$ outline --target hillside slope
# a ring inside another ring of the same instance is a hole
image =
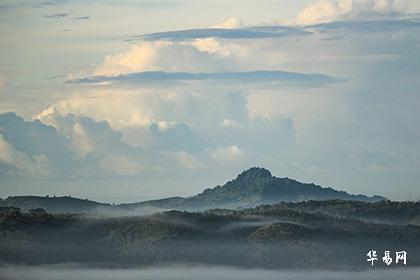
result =
[[[262,204],[272,204],[282,202],[297,202],[313,200],[331,200],[335,199],[356,201],[375,202],[387,199],[380,196],[369,197],[364,195],[354,195],[343,191],[339,191],[332,188],[326,188],[310,183],[304,183],[288,178],[280,178],[272,176],[271,172],[263,168],[253,167],[239,174],[236,179],[228,182],[222,186],[216,186],[215,188],[207,189],[197,195],[185,198],[186,199],[178,198],[163,200],[148,201],[125,206],[131,207],[154,206],[169,209],[199,209],[222,208],[240,208],[251,207]]]

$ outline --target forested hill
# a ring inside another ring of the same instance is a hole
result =
[[[207,189],[196,195],[184,198],[182,197],[172,197],[161,199],[127,204],[113,205],[75,198],[65,197],[14,196],[0,201],[0,206],[7,206],[20,208],[23,210],[28,210],[34,208],[42,208],[51,213],[75,213],[99,211],[128,211],[150,209],[157,211],[160,209],[171,210],[203,210],[215,208],[221,208],[232,209],[252,207],[263,204],[274,204],[282,202],[292,202],[332,200],[375,202],[386,200],[386,198],[379,196],[370,197],[363,195],[355,195],[342,191],[336,190],[332,188],[326,188],[310,183],[304,183],[288,178],[280,178],[272,176],[271,172],[263,168],[253,167],[241,173],[233,180],[226,183],[222,186]]]
[[[200,209],[223,208],[238,208],[251,207],[263,204],[272,204],[282,202],[296,202],[314,200],[332,200],[336,199],[343,200],[374,202],[386,200],[386,198],[379,196],[370,197],[363,195],[354,195],[343,191],[339,191],[332,188],[326,188],[310,183],[304,183],[288,178],[280,178],[273,176],[269,170],[263,168],[253,167],[239,174],[236,179],[228,182],[222,186],[207,189],[197,195],[186,198],[172,198],[161,200],[155,200],[132,204],[125,206],[132,207],[151,206],[168,209]]]

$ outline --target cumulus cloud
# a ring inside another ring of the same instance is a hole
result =
[[[19,176],[42,177],[50,175],[49,164],[48,160],[45,155],[34,155],[32,158],[25,154],[19,151],[9,143],[7,142],[2,134],[0,134],[0,174],[8,176]]]
[[[50,161],[55,163],[51,165],[51,172],[56,173],[64,173],[71,172],[72,166],[73,156],[68,146],[69,142],[66,138],[59,134],[53,127],[44,125],[39,121],[26,121],[20,117],[13,113],[7,113],[0,115],[0,130],[4,138],[9,144],[13,145],[14,149],[27,156],[27,158],[32,159],[45,156]]]
[[[258,116],[254,118],[248,118],[239,122],[231,120],[223,120],[220,132],[214,136],[214,142],[224,147],[229,147],[229,149],[218,150],[220,157],[225,152],[229,154],[228,150],[233,154],[242,155],[245,153],[255,161],[268,156],[274,158],[288,153],[292,153],[295,146],[295,129],[292,120],[286,116],[278,115],[271,118],[263,118]],[[230,144],[236,143],[238,150]],[[243,152],[242,154],[239,150]]]
[[[374,148],[383,154],[394,150],[389,135],[394,135],[389,126],[383,126],[375,121],[375,116],[381,116],[400,130],[402,135],[414,136],[417,130],[400,107],[388,111],[376,100],[393,100],[391,92],[416,92],[418,29],[420,25],[414,17],[399,14],[394,3],[390,1],[320,1],[305,8],[294,21],[295,26],[244,26],[237,20],[229,20],[213,28],[171,31],[144,35],[131,38],[137,42],[127,51],[108,55],[99,65],[69,78],[67,85],[72,91],[51,104],[36,116],[44,124],[53,125],[62,142],[63,154],[68,157],[66,170],[73,175],[84,171],[96,175],[134,176],[153,170],[205,170],[217,167],[260,164],[281,169],[287,175],[309,176],[321,174],[322,170],[336,171],[338,163],[347,166],[337,171],[351,170],[356,160],[347,155],[368,143],[375,143]],[[17,151],[10,154],[22,153],[21,161],[35,161],[34,157],[44,154],[49,162],[55,163],[54,154],[43,147],[31,152],[29,143],[21,144],[23,139],[37,139],[39,133],[30,133],[11,139],[11,124],[3,139]],[[397,98],[407,106],[417,103],[412,99]],[[365,127],[376,127],[374,133]]]
[[[14,114],[9,113],[0,115],[1,146],[2,156],[0,160],[9,167],[14,167],[12,171],[4,166],[0,168],[0,172],[11,175],[13,170],[23,172],[14,172],[16,176],[35,175],[40,175],[72,177],[76,176],[89,177],[94,176],[137,175],[146,170],[153,170],[155,164],[153,156],[147,154],[138,147],[134,147],[124,142],[121,138],[121,133],[115,131],[104,121],[98,122],[86,116],[70,114],[63,116],[52,114],[44,116],[44,121],[54,126],[50,126],[42,123],[38,120],[32,121],[25,121]]]
[[[229,119],[223,119],[220,123],[221,126],[225,128],[240,128],[240,124],[237,121]]]
[[[238,146],[234,145],[229,145],[231,146],[216,147],[211,153],[211,157],[217,161],[222,162],[230,162],[239,160],[244,158],[245,154]]]
[[[233,18],[233,17],[227,19],[212,26],[210,27],[214,28],[231,29],[235,29],[239,28],[243,26],[243,20],[239,18]]]
[[[257,118],[250,119],[247,104],[247,94],[239,93],[221,92],[217,94],[168,91],[125,90],[105,89],[77,94],[61,100],[36,116],[40,121],[28,122],[20,121],[32,127],[37,124],[44,129],[53,131],[55,136],[45,140],[51,147],[57,144],[53,138],[57,137],[63,141],[61,148],[54,149],[55,152],[45,153],[49,161],[67,166],[62,172],[54,171],[53,175],[62,174],[69,176],[136,176],[149,172],[175,170],[194,170],[210,167],[217,162],[219,166],[246,163],[248,159],[245,155],[262,156],[269,154],[276,154],[283,149],[289,149],[288,145],[293,141],[293,131],[290,127],[288,118],[273,120]],[[9,129],[7,136],[13,136],[11,127],[18,128],[18,131],[29,130],[22,123],[13,125],[19,117],[15,116],[11,119],[3,121]],[[28,149],[29,143],[39,138],[42,131],[22,137],[27,140],[22,149]],[[39,150],[33,154],[41,154]]]
[[[320,0],[311,4],[310,4],[300,12],[292,23],[298,25],[308,25],[343,20],[360,19],[371,20],[373,15],[377,16],[396,11],[396,7],[393,0]]]
[[[155,136],[164,134],[173,133],[173,128],[183,129],[187,132],[189,126],[197,129],[212,126],[218,126],[219,122],[226,118],[237,120],[247,118],[246,95],[239,93],[221,92],[217,94],[202,92],[191,92],[180,90],[163,89],[158,91],[139,89],[122,89],[107,88],[98,90],[94,89],[88,90],[83,94],[74,94],[60,100],[43,111],[37,116],[41,121],[53,124],[48,115],[55,114],[63,116],[68,114],[85,115],[98,120],[106,120],[112,128],[123,132],[127,129],[134,127],[145,127],[150,133],[149,126],[156,126]],[[181,125],[188,124],[188,126]]]
[[[125,52],[107,56],[102,63],[93,70],[93,76],[113,76],[123,74],[147,71],[190,72],[205,71],[203,72],[212,71],[234,69],[227,58],[229,53],[221,46],[217,43],[208,40],[204,41],[186,42],[177,42],[158,40],[156,41],[144,41],[135,45],[129,50]],[[73,79],[72,74],[68,78]]]
[[[2,133],[7,157],[3,159],[2,172],[29,173],[17,170],[9,159],[14,157],[27,170],[35,170],[36,165],[48,165],[52,174],[84,176],[135,176],[157,170],[164,172],[173,170],[158,178],[171,178],[170,173],[184,178],[187,170],[195,174],[218,168],[218,174],[235,172],[250,165],[264,165],[276,173],[330,185],[340,184],[354,187],[355,192],[390,190],[396,185],[413,186],[418,182],[419,146],[415,141],[419,136],[417,111],[418,105],[418,53],[420,23],[417,15],[404,14],[394,1],[319,1],[307,7],[288,25],[244,26],[239,20],[231,19],[211,28],[169,31],[130,37],[132,47],[122,52],[111,53],[97,65],[68,79],[74,83],[66,83],[62,92],[58,90],[53,98],[47,98],[42,108],[20,103],[14,107],[28,115],[33,114],[42,121],[26,125],[12,121]],[[290,74],[294,80],[294,86],[283,87]],[[377,156],[369,157],[366,150],[374,151]],[[48,129],[39,125],[50,124],[55,130]],[[338,78],[341,83],[331,82],[330,77]],[[44,148],[38,143],[48,143]],[[384,195],[395,197],[391,192]],[[322,74],[312,76],[306,73]]]
[[[118,130],[123,127],[136,126],[147,127],[153,123],[159,121],[158,117],[160,110],[159,105],[166,103],[171,103],[171,93],[165,91],[158,93],[152,91],[142,90],[131,91],[120,89],[105,89],[101,90],[88,90],[82,94],[76,93],[60,100],[51,106],[39,113],[36,117],[42,121],[49,122],[49,116],[56,114],[63,116],[68,114],[85,115],[100,120],[107,120],[113,128]]]
[[[218,40],[212,37],[208,38],[196,39],[190,44],[202,52],[206,52],[212,54],[217,54],[223,57],[227,57],[231,54],[231,50],[224,44],[223,44]]]
[[[170,151],[181,151],[192,152],[196,153],[201,151],[208,145],[205,141],[195,134],[189,125],[175,122],[170,122],[160,121],[151,125],[149,129],[154,139],[154,146],[160,149]]]
[[[160,70],[159,66],[154,64],[157,54],[160,49],[167,48],[171,45],[171,42],[158,41],[156,42],[142,42],[134,46],[128,51],[121,53],[113,55],[109,55],[104,59],[103,63],[96,68],[93,75],[113,75],[132,72],[147,71]]]
[[[121,133],[113,130],[106,121],[96,121],[93,119],[84,115],[79,115],[69,114],[62,116],[54,113],[47,115],[43,115],[42,119],[44,123],[54,126],[60,134],[69,139],[72,150],[81,156],[85,156],[88,154],[100,154],[105,153],[111,150],[124,150],[129,148],[121,141],[122,135]]]

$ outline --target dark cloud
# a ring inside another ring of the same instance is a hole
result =
[[[179,41],[213,37],[215,38],[236,39],[245,39],[268,38],[274,38],[295,35],[306,35],[311,33],[309,32],[298,28],[283,26],[256,26],[254,27],[250,27],[235,29],[208,28],[202,29],[195,29],[174,31],[155,33],[147,34],[130,38],[129,40],[135,41],[138,40],[164,40]]]
[[[53,6],[65,4],[69,2],[68,0],[51,0],[43,2],[42,1],[41,5],[48,6]]]
[[[327,75],[310,73],[304,73],[280,71],[275,70],[269,71],[262,71],[230,72],[193,73],[189,72],[173,72],[153,71],[139,72],[114,76],[96,76],[72,80],[69,80],[68,83],[96,83],[111,82],[135,84],[146,84],[156,82],[177,82],[200,81],[218,81],[238,83],[257,83],[261,82],[268,83],[297,82],[307,82],[319,84],[327,84],[337,82],[338,80]]]
[[[384,31],[389,32],[420,27],[420,20],[417,14],[412,14],[406,15],[398,13],[394,13],[380,14],[380,16],[376,14],[365,14],[355,19],[331,22],[319,24],[309,25],[302,27],[295,27],[282,25],[266,26],[259,26],[231,29],[210,28],[198,29],[180,30],[146,34],[129,38],[128,41],[134,41],[143,40],[150,41],[159,40],[182,41],[207,38],[242,39],[251,39],[278,38],[290,36],[296,36],[309,35],[313,33],[314,29],[318,31],[329,31],[343,29],[349,31],[380,32]]]
[[[88,16],[77,16],[79,17],[74,17],[71,19],[76,20],[90,20],[90,17]]]
[[[54,13],[56,14],[45,15],[43,16],[44,18],[55,19],[60,19],[65,18],[70,14],[66,13]]]
[[[409,29],[416,29],[420,28],[420,19],[398,19],[396,20],[381,20],[347,21],[341,21],[328,23],[318,24],[305,27],[308,28],[314,28],[322,32],[342,31],[365,32],[370,32],[374,33],[381,32],[391,32]]]

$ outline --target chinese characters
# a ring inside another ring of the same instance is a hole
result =
[[[395,264],[401,264],[406,265],[407,263],[407,252],[405,251],[399,251],[395,252]],[[374,250],[370,250],[366,255],[367,255],[367,262],[369,262],[373,267],[375,262],[379,260],[378,252]],[[389,250],[385,251],[382,258],[381,257],[382,262],[389,266],[393,263],[394,260]]]

